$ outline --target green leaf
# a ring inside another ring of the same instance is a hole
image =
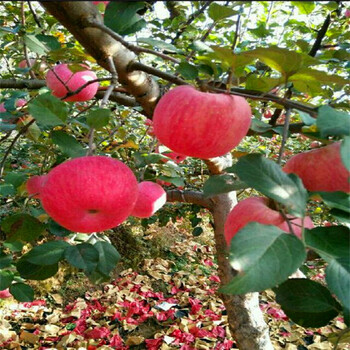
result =
[[[72,232],[61,226],[54,221],[52,220],[50,220],[48,226],[49,231],[54,235],[60,237],[65,237],[72,233]]]
[[[123,35],[133,34],[139,31],[147,25],[146,21],[139,15],[138,16],[137,11],[145,7],[145,2],[117,2],[111,1],[108,5],[105,12],[104,17],[104,21],[105,25],[112,29],[117,33]]]
[[[250,129],[256,132],[263,133],[268,131],[272,129],[272,126],[267,123],[264,122],[258,119],[254,118],[253,117],[251,124]]]
[[[46,93],[38,96],[37,98],[30,102],[28,104],[29,113],[34,117],[39,125],[44,128],[57,126],[59,125],[63,125],[67,118],[68,114],[68,109],[65,103],[59,99],[51,95],[51,93]]]
[[[40,55],[41,56],[47,54],[49,51],[48,47],[42,42],[34,35],[24,35],[24,39],[25,43],[30,50]]]
[[[15,299],[21,302],[28,302],[33,301],[34,297],[34,291],[29,285],[22,283],[14,283],[16,284],[12,284],[9,290]]]
[[[227,174],[222,175],[216,175],[210,176],[208,180],[204,183],[203,190],[203,196],[208,197],[237,190],[243,189],[247,187],[245,183],[236,179],[233,175]]]
[[[284,311],[289,318],[296,323],[304,327],[321,327],[327,325],[332,319],[338,315],[341,308],[339,304],[332,296],[328,289],[317,282],[306,279],[290,279],[274,289],[276,296],[276,300],[281,306]]]
[[[50,136],[54,144],[55,144],[59,147],[63,154],[68,156],[69,157],[73,158],[78,157],[85,155],[86,151],[80,143],[71,135],[70,135],[63,131],[58,130],[56,131],[51,131]]]
[[[192,234],[194,237],[198,237],[199,236],[203,233],[203,228],[201,227],[195,227],[192,232]]]
[[[349,296],[350,286],[350,264],[349,249],[348,251],[348,256],[343,258],[337,258],[332,260],[329,264],[326,269],[326,281],[329,288],[336,296],[342,304],[346,309],[350,310],[350,300]]]
[[[315,2],[313,1],[292,1],[291,4],[297,7],[300,13],[300,14],[304,14],[308,15],[312,13],[312,12],[315,8]]]
[[[182,62],[178,65],[177,70],[177,72],[179,72],[185,80],[186,79],[192,80],[198,77],[198,71],[197,67],[187,62]]]
[[[1,184],[0,187],[0,196],[6,197],[7,196],[12,196],[16,194],[16,191],[13,185],[11,184]]]
[[[2,251],[0,251],[0,269],[5,268],[10,266],[13,260],[13,256],[11,254],[7,254]]]
[[[343,258],[349,256],[350,248],[350,229],[344,226],[330,226],[328,227],[317,227],[311,230],[305,229],[304,237],[305,239],[305,244],[311,249],[318,253],[322,258],[328,262],[335,258]]]
[[[350,213],[350,195],[343,192],[318,192],[318,193],[322,198],[323,200],[329,207],[339,209],[344,211]]]
[[[303,186],[301,180],[293,174],[286,175],[278,164],[273,161],[266,158],[259,154],[250,154],[239,158],[239,159],[236,165],[236,173],[247,185],[254,188],[270,198],[274,199],[287,207],[288,212],[292,214],[300,217],[304,216],[307,198],[307,192]]]
[[[51,50],[57,50],[61,48],[61,45],[57,38],[51,35],[38,34],[36,37],[40,42],[44,43],[45,46]]]
[[[100,241],[94,244],[94,248],[98,251],[99,255],[99,258],[97,268],[101,273],[108,276],[111,271],[113,270],[120,259],[120,255],[114,246],[107,242]]]
[[[15,242],[4,242],[3,245],[6,249],[7,248],[12,252],[21,252],[23,248],[24,244],[22,242],[18,241],[13,241]]]
[[[303,61],[302,55],[296,52],[287,50],[287,49],[275,47],[274,46],[267,48],[260,48],[250,51],[244,52],[242,55],[249,57],[258,59],[277,71],[288,77],[296,73],[301,68]]]
[[[178,187],[182,187],[185,186],[185,183],[182,177],[175,177],[163,176],[163,175],[158,177],[159,180],[163,180],[163,181],[171,183]]]
[[[210,4],[208,12],[209,17],[212,19],[216,22],[222,19],[224,19],[232,16],[238,13],[236,11],[229,7],[217,4],[217,3],[214,2]]]
[[[33,248],[26,256],[26,260],[33,264],[40,265],[52,265],[58,263],[63,257],[64,252],[66,248],[71,247],[68,243],[64,241],[51,241],[42,244]]]
[[[17,241],[18,240],[26,242],[30,242],[34,240],[40,236],[43,232],[45,230],[45,226],[38,220],[32,216],[25,214],[14,214],[5,218],[1,223],[1,227],[6,234],[7,240],[9,242]]]
[[[312,125],[316,124],[316,118],[311,117],[309,114],[298,110],[298,113],[300,117],[304,124],[310,126],[308,125]]]
[[[350,115],[344,112],[338,111],[327,105],[318,108],[318,115],[317,119],[316,124],[321,133],[321,137],[330,136],[341,136],[345,135],[350,136]]]
[[[343,164],[344,164],[348,171],[350,171],[350,136],[346,136],[342,142],[340,151]]]
[[[258,91],[267,92],[281,84],[283,82],[281,78],[258,77],[256,75],[251,75],[247,78],[246,83],[246,89],[251,90],[256,90]]]
[[[71,246],[65,250],[64,256],[69,263],[77,268],[82,269],[88,272],[92,272],[96,268],[99,261],[99,251],[92,245],[87,243],[84,243],[73,246]]]
[[[9,172],[4,178],[4,179],[7,184],[11,184],[16,188],[23,184],[23,182],[25,182],[27,178],[26,174],[14,172]]]
[[[138,42],[147,44],[152,48],[156,47],[160,49],[163,49],[176,52],[179,51],[178,48],[177,48],[173,45],[164,41],[158,40],[151,38],[137,38],[137,40]]]
[[[110,280],[110,276],[102,273],[98,270],[95,270],[90,273],[85,272],[85,274],[89,279],[90,282],[94,284],[100,284],[106,282],[107,282]]]
[[[231,294],[244,294],[250,292],[258,292],[275,286],[287,279],[291,274],[297,270],[304,260],[306,256],[305,248],[301,241],[293,235],[287,234],[283,231],[275,226],[261,224],[254,222],[248,224],[235,235],[231,241],[229,261],[231,266],[238,271],[238,275],[232,279],[233,280],[219,290],[221,292]]]
[[[14,275],[11,271],[5,270],[0,270],[0,291],[1,291],[8,288],[11,284],[13,280],[14,276]]]
[[[350,224],[350,218],[349,213],[346,212],[338,209],[331,209],[329,213],[330,215],[334,216],[337,220],[343,224]]]
[[[57,273],[58,269],[58,264],[46,265],[38,265],[30,263],[26,258],[26,254],[17,262],[16,266],[20,276],[26,279],[37,280],[44,280],[53,276]]]
[[[106,126],[109,122],[110,116],[111,118],[111,113],[110,109],[96,109],[98,110],[93,110],[89,111],[89,112],[86,119],[87,124],[92,128],[99,130]]]

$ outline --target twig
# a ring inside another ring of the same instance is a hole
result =
[[[331,22],[331,18],[330,14],[328,14],[321,28],[318,32],[316,39],[309,53],[309,55],[314,58],[317,52],[321,47],[321,43],[326,34],[327,31]]]
[[[285,116],[285,123],[284,125],[282,138],[281,145],[277,162],[279,164],[281,164],[281,162],[283,155],[285,147],[286,142],[288,137],[289,128],[290,120],[291,109],[287,109]]]
[[[345,334],[350,331],[350,327],[348,327],[340,331],[338,335],[337,340],[334,346],[334,350],[337,350],[340,342],[341,337]]]
[[[38,18],[36,14],[31,5],[31,1],[27,1],[27,3],[32,14],[34,19],[38,26],[38,27],[42,28],[42,27]]]
[[[88,150],[86,154],[88,156],[92,156],[94,152],[95,148],[93,141],[94,141],[94,133],[95,129],[94,128],[90,128],[88,136],[89,143],[88,144]]]
[[[241,17],[241,13],[243,9],[243,5],[241,5],[239,14],[238,15],[236,23],[234,39],[231,48],[234,53],[234,51],[238,41],[239,35],[240,21]]]
[[[83,89],[92,84],[98,82],[111,80],[113,78],[109,77],[105,77],[107,78],[99,78],[92,80],[89,81],[84,84],[77,89],[78,90],[70,91],[68,88],[65,84],[63,85],[67,88],[68,92],[65,96],[60,99],[63,100],[64,100],[69,97],[77,94],[83,90]]]
[[[187,28],[198,16],[204,12],[206,8],[210,5],[210,1],[206,1],[204,5],[199,9],[197,11],[190,15],[186,23],[178,30],[176,35],[172,40],[171,42],[174,43],[183,33]]]
[[[14,138],[9,147],[5,153],[3,158],[0,164],[0,177],[2,177],[4,171],[4,167],[6,160],[15,144],[22,134],[24,134],[28,129],[35,121],[35,119],[32,120],[22,128]]]
[[[124,40],[123,37],[116,33],[112,30],[101,23],[96,22],[92,21],[88,21],[86,26],[97,28],[103,31],[119,42],[127,48],[137,54],[142,53],[148,53],[162,58],[165,60],[169,60],[175,63],[180,63],[180,61],[172,57],[160,52],[134,45]]]
[[[152,75],[157,76],[163,79],[171,82],[177,85],[189,85],[189,83],[184,80],[180,78],[175,76],[175,75],[164,72],[152,67],[146,65],[139,62],[134,61],[129,65],[128,69],[129,71],[138,70],[145,72]]]
[[[30,63],[30,59],[29,59],[27,47],[25,41],[23,37],[23,46],[24,56],[29,70],[29,74],[32,79],[36,79],[35,73],[32,70],[32,66]],[[25,21],[24,2],[22,2],[21,5],[21,22],[24,29],[25,27]]]
[[[74,116],[73,115],[73,119],[77,119],[76,118],[90,109],[97,103],[97,100],[94,100],[90,105],[82,110]]]

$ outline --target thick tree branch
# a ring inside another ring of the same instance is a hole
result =
[[[200,192],[190,191],[174,190],[170,190],[168,191],[167,192],[167,202],[178,202],[185,203],[194,204],[210,209],[212,209],[212,201],[209,199],[204,197],[202,193]]]

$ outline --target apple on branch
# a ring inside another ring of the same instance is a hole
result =
[[[166,202],[166,193],[162,187],[158,184],[150,181],[144,181],[138,184],[138,198],[131,214],[132,216],[140,218],[147,218],[151,216],[162,207]]]
[[[39,188],[41,202],[44,209],[57,223],[71,231],[86,233],[102,231],[115,227],[122,223],[131,213],[137,200],[138,192],[137,180],[130,168],[118,160],[104,156],[89,156],[73,159],[65,162],[52,169],[47,175],[43,186]]]
[[[326,146],[298,154],[290,158],[285,165],[283,169],[286,173],[293,173],[297,175],[301,178],[304,185],[307,190],[315,192],[322,191],[329,192],[340,191],[348,193],[350,191],[349,176],[350,174],[342,162],[340,151],[341,143],[339,142],[335,142]]]
[[[232,209],[227,218],[225,224],[225,238],[228,246],[230,246],[231,239],[234,237],[237,232],[250,222],[257,222],[266,225],[273,225],[278,227],[289,234],[290,230],[288,224],[280,212],[277,211],[268,207],[269,199],[262,197],[250,197],[241,201]],[[289,216],[289,221],[293,229],[294,234],[301,239],[302,231],[302,218],[293,218]],[[304,226],[307,228],[313,228],[314,226],[310,217],[304,217]]]
[[[230,151],[236,146],[248,132],[251,122],[251,110],[249,105],[244,98],[227,94],[216,94],[197,91],[193,86],[178,86],[165,94],[160,100],[155,109],[153,120],[154,132],[157,138],[166,146],[173,151],[188,156],[206,159],[223,155]]]
[[[46,83],[48,87],[52,90],[52,94],[58,98],[62,98],[68,94],[68,89],[72,92],[77,90],[88,82],[98,78],[94,72],[87,69],[73,73],[69,68],[68,64],[58,64],[51,70],[47,74],[46,79]],[[99,85],[97,81],[88,85],[84,88],[78,93],[68,97],[63,100],[71,102],[86,101],[92,99],[96,95]]]

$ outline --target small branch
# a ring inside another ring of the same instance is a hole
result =
[[[34,19],[37,24],[39,28],[43,28],[42,27],[38,18],[36,14],[31,5],[31,1],[27,1],[27,3],[32,14]]]
[[[210,1],[206,1],[204,5],[195,12],[189,16],[189,17],[187,21],[177,32],[176,36],[172,39],[172,43],[174,44],[176,40],[180,37],[187,28],[195,19],[199,17],[199,15],[203,13],[208,6],[210,5]]]
[[[118,41],[127,48],[137,54],[144,53],[148,53],[162,58],[162,59],[171,61],[175,63],[180,63],[180,61],[172,57],[160,52],[134,45],[124,40],[123,37],[116,33],[112,30],[106,26],[101,23],[96,22],[92,21],[88,21],[90,22],[87,22],[87,26],[95,28],[97,28],[108,34],[113,38]]]
[[[239,35],[239,31],[241,15],[241,12],[243,8],[243,5],[241,5],[240,9],[240,13],[238,15],[236,23],[235,32],[234,38],[233,41],[231,48],[234,53],[234,51],[238,41]]]
[[[20,130],[19,131],[17,135],[16,135],[5,153],[3,158],[0,164],[0,177],[2,177],[6,160],[15,144],[17,141],[28,129],[35,121],[35,119],[33,119]]]
[[[285,147],[286,141],[287,141],[289,128],[290,120],[291,109],[287,109],[286,114],[285,121],[282,138],[281,145],[277,162],[279,164],[281,164],[281,162],[283,155]]]
[[[69,97],[77,94],[83,90],[83,89],[92,84],[98,82],[104,81],[108,81],[112,79],[111,77],[107,77],[105,78],[100,78],[88,81],[84,85],[80,86],[77,90],[73,91],[69,91],[68,87],[63,83],[67,90],[68,90],[67,94],[63,97],[62,96],[61,100],[64,100]],[[54,70],[53,71],[55,74]]]
[[[128,70],[131,71],[135,70],[139,70],[152,75],[157,76],[163,79],[173,83],[177,85],[189,85],[186,81],[171,74],[164,72],[152,67],[146,65],[139,62],[134,61],[128,66]]]
[[[332,15],[328,14],[321,28],[318,32],[316,39],[309,53],[309,55],[314,58],[317,52],[321,47],[321,43],[326,34],[327,31],[331,22],[331,16]]]
[[[167,202],[179,202],[199,205],[209,209],[213,208],[212,207],[212,203],[210,199],[205,198],[201,192],[190,191],[174,190],[171,190],[167,191]]]
[[[276,109],[275,109],[274,113],[271,118],[269,122],[270,125],[275,126],[278,119],[280,117],[283,110],[284,109],[278,108]],[[286,92],[283,98],[291,98],[292,94],[292,87],[289,87]]]
[[[92,156],[94,152],[95,148],[95,146],[93,142],[94,140],[94,133],[95,129],[94,128],[90,128],[88,136],[89,143],[88,141],[88,152],[87,150],[86,156]]]

